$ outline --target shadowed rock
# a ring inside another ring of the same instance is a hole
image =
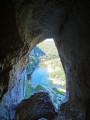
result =
[[[52,103],[48,94],[48,93],[40,91],[40,92],[35,93],[29,98],[24,100],[17,106],[16,111],[16,119],[18,120],[19,117],[19,120],[37,120],[41,118],[46,118],[44,119],[52,120],[53,118],[57,113],[56,114],[55,109]]]
[[[85,114],[83,110],[81,110],[80,106],[75,104],[68,101],[69,102],[62,103],[62,105],[60,107],[60,116],[65,116],[67,118],[71,118],[73,120],[84,120],[85,116]]]

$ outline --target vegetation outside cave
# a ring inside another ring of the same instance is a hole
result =
[[[56,47],[53,41],[45,41],[39,44],[33,49],[29,55],[29,63],[27,67],[26,68],[26,79],[23,84],[25,85],[25,93],[24,98],[28,98],[29,97],[36,92],[40,90],[43,90],[48,92],[53,103],[56,108],[58,108],[58,105],[60,105],[60,103],[64,100],[66,91],[66,84],[64,71],[58,54]],[[42,67],[43,65],[46,66],[49,73],[49,78],[47,79],[51,82],[50,83],[49,87],[46,86],[42,84],[33,84],[31,83],[32,79],[32,74],[37,67]],[[52,86],[53,85],[55,86]]]

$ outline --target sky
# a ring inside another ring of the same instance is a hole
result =
[[[49,38],[51,39],[45,39],[45,41],[53,41],[53,38]]]

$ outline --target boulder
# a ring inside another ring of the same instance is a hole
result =
[[[47,92],[40,91],[36,93],[35,93],[30,97],[28,99],[24,99],[20,104],[19,103],[16,109],[16,116],[15,114],[16,120],[20,119],[18,120],[37,120],[41,118],[46,118],[44,119],[52,120],[53,118],[57,113],[56,114],[55,109],[53,105]]]
[[[59,110],[60,112],[60,116],[65,116],[65,117],[70,119],[71,118],[73,120],[86,120],[84,119],[85,117],[84,109],[83,111],[81,107],[80,106],[80,105],[72,103],[69,101],[66,102],[64,103],[65,102],[62,103]]]

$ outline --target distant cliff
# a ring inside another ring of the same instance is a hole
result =
[[[36,46],[35,48],[34,46],[34,48],[29,55],[29,63],[27,67],[26,66],[27,79],[30,79],[31,74],[35,68],[39,63],[40,61],[40,57],[45,55],[45,54],[40,48]]]

